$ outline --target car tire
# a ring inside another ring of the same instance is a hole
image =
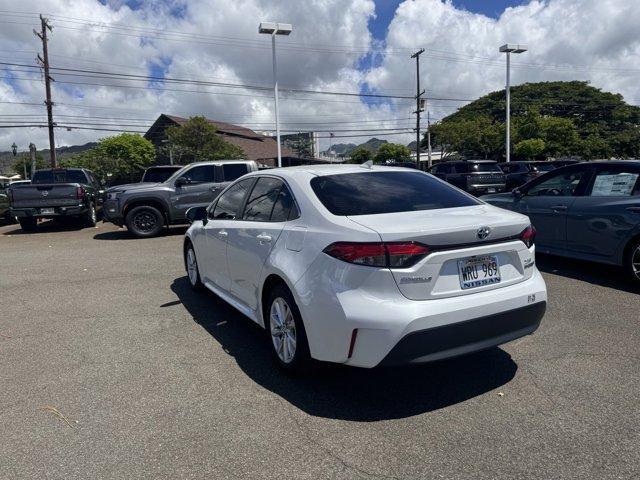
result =
[[[37,224],[37,219],[33,217],[23,217],[18,219],[20,225],[22,230],[25,232],[32,232],[36,230]]]
[[[4,221],[6,225],[8,225],[13,224],[17,222],[17,217],[11,215],[10,210],[7,210],[5,213],[4,217]]]
[[[201,291],[204,289],[204,285],[202,283],[200,275],[194,246],[191,242],[188,242],[184,251],[184,257],[185,267],[187,272],[187,276],[191,287],[194,291]]]
[[[146,238],[158,235],[162,230],[164,226],[164,218],[162,213],[157,208],[150,206],[140,206],[132,208],[127,214],[125,221],[128,230],[135,236],[139,238]]]
[[[95,206],[92,202],[89,205],[89,210],[83,215],[82,220],[83,225],[87,227],[95,227],[97,224],[97,214]]]
[[[636,284],[640,284],[640,239],[636,239],[630,245],[625,256],[624,265],[630,277]]]
[[[287,287],[281,284],[276,286],[270,291],[265,311],[265,321],[272,351],[278,365],[283,369],[287,371],[300,373],[308,370],[311,364],[311,358],[306,333],[300,312],[291,293]]]

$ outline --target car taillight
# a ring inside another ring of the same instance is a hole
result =
[[[323,252],[333,257],[346,262],[360,265],[391,268],[406,268],[412,266],[429,253],[429,248],[425,245],[414,242],[359,243],[357,242],[336,242],[325,248]]]
[[[76,195],[77,199],[80,199],[84,197],[85,191],[83,187],[82,186],[78,186],[76,190]]]
[[[520,238],[527,247],[530,248],[533,246],[536,234],[536,232],[535,228],[531,225],[529,225],[526,229],[521,232],[520,237]]]

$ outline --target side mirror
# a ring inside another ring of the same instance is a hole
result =
[[[195,221],[202,221],[205,226],[208,220],[207,217],[207,212],[206,207],[199,207],[192,207],[187,210],[185,216],[189,223],[193,223]]]
[[[176,179],[175,183],[175,187],[177,187],[178,188],[188,184],[189,183],[190,183],[189,179],[186,177],[183,176]]]
[[[512,195],[516,198],[521,198],[525,195],[524,194],[519,188],[516,188],[512,190]]]

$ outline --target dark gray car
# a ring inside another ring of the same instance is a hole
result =
[[[536,249],[541,252],[624,266],[635,281],[640,283],[640,160],[581,163],[560,168],[542,175],[510,193],[483,196],[481,199],[493,205],[528,215],[537,230]]]
[[[190,207],[205,206],[212,202],[226,185],[247,173],[259,169],[254,161],[220,160],[221,161],[198,162],[183,167],[162,183],[139,183],[115,186],[106,191],[103,209],[104,220],[120,226],[126,225],[128,230],[137,237],[149,237],[159,234],[165,225],[187,223],[185,213]]]

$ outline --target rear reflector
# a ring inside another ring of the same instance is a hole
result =
[[[406,268],[412,266],[429,253],[429,248],[425,245],[414,242],[361,243],[353,242],[337,242],[330,245],[323,250],[326,254],[343,261],[360,265],[379,267],[396,268]]]
[[[529,225],[526,229],[522,231],[519,237],[528,248],[532,248],[530,247],[534,245],[535,235],[536,237],[536,232],[535,228],[531,225]]]

